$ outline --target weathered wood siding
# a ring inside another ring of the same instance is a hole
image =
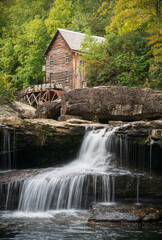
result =
[[[71,49],[69,47],[65,41],[62,37],[60,33],[59,32],[51,48],[46,57],[46,82],[55,82],[62,84],[65,89],[73,89],[73,76],[72,53]],[[50,56],[53,56],[53,66],[50,65]],[[66,63],[66,54],[68,54],[68,63]],[[68,73],[68,80],[67,77],[67,71]],[[60,40],[60,44],[59,42]]]
[[[85,66],[83,67],[80,66],[80,60],[79,56],[77,52],[72,51],[66,42],[63,38],[59,32],[51,48],[46,56],[46,82],[49,83],[55,82],[62,85],[63,86],[65,90],[77,88],[83,88],[85,84],[84,77],[84,72]],[[53,56],[53,65],[50,64],[50,57]],[[68,64],[66,61],[66,54],[68,54]],[[68,80],[67,77],[67,72],[68,74]]]
[[[85,71],[85,64],[82,66],[80,63],[81,60],[78,53],[77,52],[73,52],[72,57],[73,55],[73,88],[81,88],[85,87],[85,81],[84,77]]]

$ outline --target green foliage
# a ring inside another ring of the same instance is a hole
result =
[[[15,53],[18,58],[19,65],[16,70],[16,73],[14,77],[14,81],[18,89],[43,82],[43,78],[44,74],[42,71],[42,66],[44,62],[44,60],[42,56],[45,48],[46,48],[46,43],[49,38],[44,24],[42,20],[38,17],[35,18],[28,23],[23,25],[23,28],[21,33],[18,38],[14,47],[14,49]]]
[[[155,63],[153,60],[153,64],[152,62],[149,73],[148,77],[149,76],[147,84],[147,87],[149,87],[153,89],[157,89],[162,90],[162,78],[161,63]]]
[[[0,39],[0,70],[1,70],[7,74],[9,75],[13,75],[15,73],[15,69],[17,64],[17,57],[15,56],[14,49],[14,45],[11,37],[7,37],[4,39]]]
[[[104,36],[106,31],[106,40],[103,44],[98,44],[88,36],[86,38],[82,46],[83,53],[83,57],[86,62],[86,75],[89,86],[113,84],[119,84],[129,86],[150,87],[154,89],[162,89],[161,76],[161,56],[160,11],[160,0],[104,0],[46,0],[4,0],[0,2],[0,13],[1,17],[0,26],[0,69],[5,75],[8,83],[13,83],[14,87],[19,90],[25,87],[43,82],[44,74],[41,69],[45,61],[42,56],[45,50],[58,27],[76,31],[84,32],[88,29],[93,35]]]
[[[17,89],[21,89],[28,86],[43,82],[44,73],[42,71],[42,65],[44,64],[44,60],[42,56],[45,49],[50,38],[43,20],[47,13],[47,6],[50,6],[49,1],[46,5],[43,0],[29,0],[31,1],[23,0],[14,0],[12,3],[8,4],[8,19],[8,24],[6,23],[3,29],[3,33],[2,37],[0,41],[0,70],[7,74],[11,76],[12,81]]]
[[[49,16],[45,21],[45,22],[47,29],[48,33],[53,37],[54,33],[56,32],[57,28],[65,28],[71,23],[72,15],[72,2],[67,0],[55,0],[54,5],[54,6],[50,11]]]
[[[162,47],[161,28],[160,17],[161,5],[160,0],[133,0],[135,1],[130,0],[124,1],[126,0],[118,0],[114,8],[114,16],[112,20],[111,24],[106,27],[107,34],[111,34],[115,32],[121,35],[126,33],[131,34],[132,32],[142,30],[148,34],[147,38],[148,40],[147,44],[150,48],[148,52],[150,66],[149,64],[149,75],[148,73],[149,81],[149,86],[156,89],[161,88],[161,83],[159,80],[161,77],[161,70],[162,58],[161,60],[162,52]],[[147,45],[146,48],[147,50]]]
[[[147,53],[146,44],[145,34],[138,32],[132,32],[134,33],[125,34],[120,36],[116,34],[109,35],[104,43],[98,44],[89,36],[86,37],[82,45],[83,58],[87,63],[87,70],[86,75],[88,82],[90,86],[116,84],[124,85],[129,86],[139,86],[144,83],[147,77],[148,70],[149,66],[147,61],[148,57]]]
[[[95,114],[92,120],[95,122],[99,122],[98,116],[96,115]]]
[[[129,86],[148,87],[155,89],[162,89],[161,76],[161,48],[160,25],[160,1],[146,0],[137,0],[133,1],[129,0],[119,0],[117,1],[104,1],[98,10],[102,15],[108,13],[110,9],[113,9],[113,13],[109,14],[111,21],[106,27],[107,34],[105,43],[99,44],[92,42],[86,37],[82,46],[83,59],[87,62],[86,69],[86,76],[89,86],[104,85],[116,85],[116,84]]]
[[[145,141],[145,144],[149,144],[151,141],[150,136],[148,136]]]
[[[10,77],[5,74],[4,75],[1,71],[0,76],[0,102],[7,101],[5,100],[9,101],[13,101],[14,100],[13,89],[14,91],[12,83],[8,80],[10,80]]]
[[[105,26],[110,23],[110,19],[111,13],[110,9],[115,0],[109,0],[105,1],[101,0],[80,0],[76,1],[72,1],[73,3],[73,9],[72,23],[69,25],[70,29],[77,31],[84,32],[88,29],[92,32],[93,35],[99,36],[103,36],[105,33]],[[105,7],[105,5],[109,7],[109,11],[104,11]]]

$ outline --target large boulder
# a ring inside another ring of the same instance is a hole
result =
[[[39,106],[37,107],[36,112],[36,117],[41,118],[48,118],[57,120],[60,115],[61,103],[61,99],[56,99],[56,100],[52,102],[48,101],[44,103],[43,103]]]
[[[3,101],[5,102],[0,102],[0,118],[11,117],[19,117],[23,119],[26,118],[34,118],[35,116],[35,108],[27,104],[22,103],[17,101],[11,102]]]
[[[34,118],[35,116],[35,108],[34,108],[31,106],[27,104],[21,102],[15,101],[12,104],[11,102],[11,106],[14,111],[17,112],[19,117],[24,119],[25,118]]]
[[[18,117],[19,115],[19,113],[14,110],[13,109],[11,106],[11,104],[6,102],[5,103],[1,103],[0,101],[0,118],[8,117],[12,117],[13,116]]]
[[[77,89],[66,92],[62,94],[62,101],[61,105],[62,107],[61,111],[61,115],[75,115],[80,116],[88,120],[122,120],[127,121],[146,119],[153,119],[162,117],[162,91],[154,91],[150,89],[140,89],[135,87],[131,88],[127,87],[121,87],[115,86],[113,87],[99,87],[91,88]]]

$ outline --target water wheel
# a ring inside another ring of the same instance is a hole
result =
[[[60,97],[63,92],[64,91],[59,90],[49,89],[44,92],[42,98],[41,96],[41,101],[46,102],[46,101],[50,101],[51,102]]]

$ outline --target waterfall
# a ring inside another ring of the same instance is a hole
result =
[[[115,176],[112,176],[112,202],[115,202]]]
[[[87,131],[86,133],[79,153],[77,159],[63,167],[52,169],[44,170],[39,174],[24,181],[21,190],[18,209],[22,211],[43,211],[51,209],[69,209],[73,208],[76,209],[87,208],[90,202],[97,201],[110,202],[115,200],[115,182],[114,161],[115,157],[114,150],[115,128],[111,129],[113,130],[103,129]],[[121,172],[122,175],[127,173]]]
[[[4,157],[3,158],[4,165],[6,169],[11,169],[11,158],[10,143],[10,133],[8,129],[7,128],[3,128],[3,152],[6,153]]]
[[[139,205],[139,191],[140,179],[140,175],[137,175],[137,199],[136,204]]]
[[[0,127],[2,138],[0,147],[1,146],[2,146],[0,150],[0,168],[2,168],[4,170],[10,170],[14,168],[15,168],[16,162],[16,134],[15,129],[10,129],[2,125],[0,125]]]
[[[3,150],[2,165],[4,169],[11,169],[12,165],[11,160],[11,140],[10,131],[6,128],[2,128],[3,142]]]
[[[152,150],[153,140],[151,138],[150,145],[150,155],[149,159],[150,163],[150,178],[152,174]]]

